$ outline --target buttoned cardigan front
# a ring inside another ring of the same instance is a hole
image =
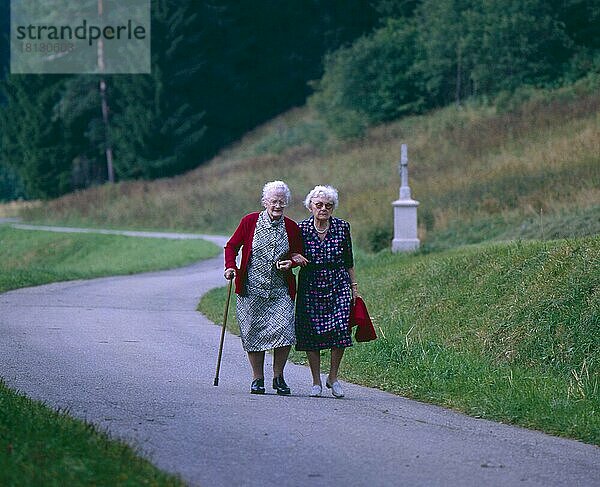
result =
[[[247,269],[251,254],[252,243],[257,222],[260,212],[253,212],[243,217],[240,222],[236,230],[224,247],[225,264],[225,268],[231,268],[236,269],[235,286],[235,292],[239,295],[244,295],[247,273]],[[289,244],[289,254],[298,253],[303,253],[303,247],[300,229],[294,221],[284,216],[284,222]],[[290,297],[295,300],[296,290],[296,279],[294,274],[290,270],[285,273]],[[239,268],[236,265],[236,258],[241,247],[242,249],[241,260]],[[298,264],[293,264],[294,268]]]

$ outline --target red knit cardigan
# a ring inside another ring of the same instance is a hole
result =
[[[259,215],[258,211],[247,215],[242,218],[235,232],[224,247],[225,264],[225,268],[236,268],[235,289],[236,294],[241,295],[245,294],[245,288],[248,264],[251,252],[252,243],[257,222]],[[300,229],[294,221],[284,216],[284,222],[289,244],[289,252],[288,256],[293,253],[303,253],[303,247]],[[295,299],[296,291],[296,279],[291,270],[286,273],[289,294],[292,299]],[[241,261],[239,270],[236,265],[236,258],[241,246],[242,250]],[[298,264],[293,264],[294,268]]]

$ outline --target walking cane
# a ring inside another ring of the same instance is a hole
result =
[[[220,341],[217,363],[216,370],[216,375],[214,381],[214,386],[218,386],[220,366],[222,354],[225,332],[229,306],[231,294],[233,278],[229,280],[227,297],[222,327]]]

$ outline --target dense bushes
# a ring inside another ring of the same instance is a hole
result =
[[[413,63],[415,56],[416,31],[412,23],[390,19],[386,26],[367,37],[363,37],[349,47],[343,48],[325,57],[325,73],[322,79],[314,85],[317,90],[312,102],[332,127],[336,128],[344,135],[356,135],[366,124],[392,120],[406,113],[419,112],[423,105],[423,93],[419,90]]]
[[[475,0],[425,0],[403,17],[387,20],[384,26],[326,57],[324,77],[315,84],[316,92],[310,101],[340,136],[354,136],[362,132],[367,125],[396,118],[406,113],[418,113],[426,109],[454,103],[460,104],[468,97],[488,99],[526,87],[547,87],[573,81],[599,69],[599,50],[593,34],[584,28],[600,16],[600,5],[596,2],[569,1],[560,3],[537,0],[520,0],[480,2]]]

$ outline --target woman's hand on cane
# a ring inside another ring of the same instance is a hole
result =
[[[237,271],[233,268],[229,268],[224,271],[224,277],[228,280],[235,278],[236,272]]]

